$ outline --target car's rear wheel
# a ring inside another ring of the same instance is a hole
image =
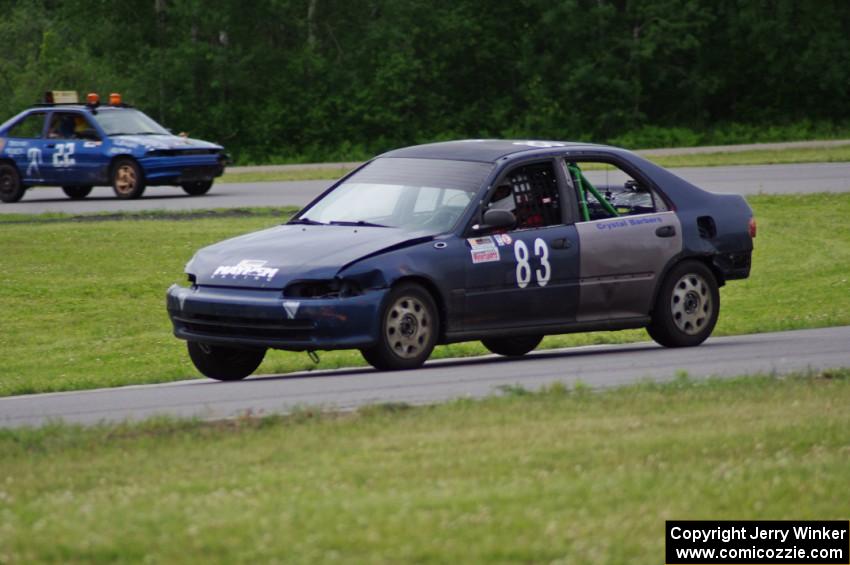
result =
[[[261,363],[266,353],[266,349],[250,349],[236,348],[188,341],[187,346],[190,358],[197,369],[204,375],[210,378],[223,381],[241,380],[253,373]]]
[[[15,166],[8,163],[0,163],[0,201],[7,203],[13,203],[19,201],[22,197],[26,189],[21,182],[20,176]]]
[[[65,194],[70,198],[76,200],[83,199],[91,193],[93,186],[63,186],[62,189]]]
[[[698,345],[707,339],[714,329],[719,315],[720,299],[716,277],[706,265],[697,261],[685,261],[674,267],[666,277],[659,293],[650,324],[647,328],[649,334],[658,343],[667,347],[685,347]]]
[[[144,192],[146,185],[145,179],[140,167],[134,160],[126,158],[117,159],[112,168],[112,187],[117,197],[123,199],[135,199],[140,197]]]
[[[519,336],[483,339],[482,343],[487,349],[493,353],[505,356],[513,357],[522,356],[536,348],[542,340],[542,335],[534,336]]]
[[[439,328],[438,308],[429,292],[419,285],[411,283],[404,283],[393,289],[385,299],[381,314],[381,326],[379,343],[373,347],[361,350],[363,357],[375,368],[381,370],[396,370],[417,368],[427,360],[436,344]]]
[[[197,182],[183,183],[181,186],[184,191],[189,195],[193,196],[197,196],[205,194],[210,190],[213,185],[213,181],[195,181]]]

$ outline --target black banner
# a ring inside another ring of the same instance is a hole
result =
[[[711,564],[800,564],[825,565],[850,563],[850,522],[846,521],[666,521],[666,565],[684,564],[692,565]]]

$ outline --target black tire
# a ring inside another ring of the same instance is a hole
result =
[[[717,280],[710,268],[698,261],[684,261],[676,266],[669,272],[662,285],[652,315],[652,320],[647,330],[652,339],[661,345],[668,347],[687,347],[699,345],[709,337],[715,326],[719,315],[720,298]]]
[[[522,356],[536,348],[543,339],[542,335],[534,336],[519,336],[496,338],[490,338],[481,340],[483,345],[491,352],[497,354],[510,357],[515,357]]]
[[[261,363],[266,353],[266,349],[247,349],[205,344],[188,341],[187,346],[190,358],[199,372],[210,378],[223,381],[241,380],[253,373]]]
[[[394,288],[386,297],[380,313],[381,324],[379,343],[373,347],[360,350],[366,361],[378,370],[402,370],[420,367],[429,357],[437,341],[439,329],[439,314],[433,298],[428,291],[419,285],[411,283],[403,283]]]
[[[121,199],[135,199],[140,197],[143,193],[146,187],[146,182],[142,171],[137,162],[132,159],[126,158],[119,158],[113,163],[111,175],[111,183],[116,196]]]
[[[20,177],[16,167],[9,163],[0,163],[0,201],[7,203],[13,203],[18,201],[22,198],[26,188],[22,185]]]
[[[195,181],[197,182],[183,183],[181,186],[186,193],[191,196],[198,196],[206,194],[210,190],[213,185],[213,181]]]
[[[70,198],[74,200],[78,200],[83,199],[91,193],[93,186],[63,186],[62,189],[65,194]]]

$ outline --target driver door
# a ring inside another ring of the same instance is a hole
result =
[[[71,112],[52,112],[50,119],[44,153],[45,179],[60,186],[95,184],[98,180],[98,169],[103,142],[95,135],[96,131],[83,113]]]
[[[494,205],[493,196],[502,186],[509,185],[513,200],[513,211],[519,222],[514,229],[496,233],[470,232],[466,240],[469,255],[465,270],[465,329],[474,330],[500,329],[564,324],[575,320],[578,298],[579,255],[577,229],[564,223],[559,185],[552,162],[546,161],[517,167],[510,171],[492,191],[485,206]]]

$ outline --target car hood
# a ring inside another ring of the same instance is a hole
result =
[[[198,149],[223,149],[219,145],[200,140],[173,135],[118,135],[110,137],[114,145],[133,147],[142,146],[149,150],[175,150]]]
[[[194,276],[199,285],[257,288],[282,289],[293,280],[332,279],[342,268],[358,260],[385,250],[420,242],[431,237],[421,232],[414,233],[394,228],[335,226],[331,225],[283,225],[221,242],[199,250],[186,267],[186,272]]]

